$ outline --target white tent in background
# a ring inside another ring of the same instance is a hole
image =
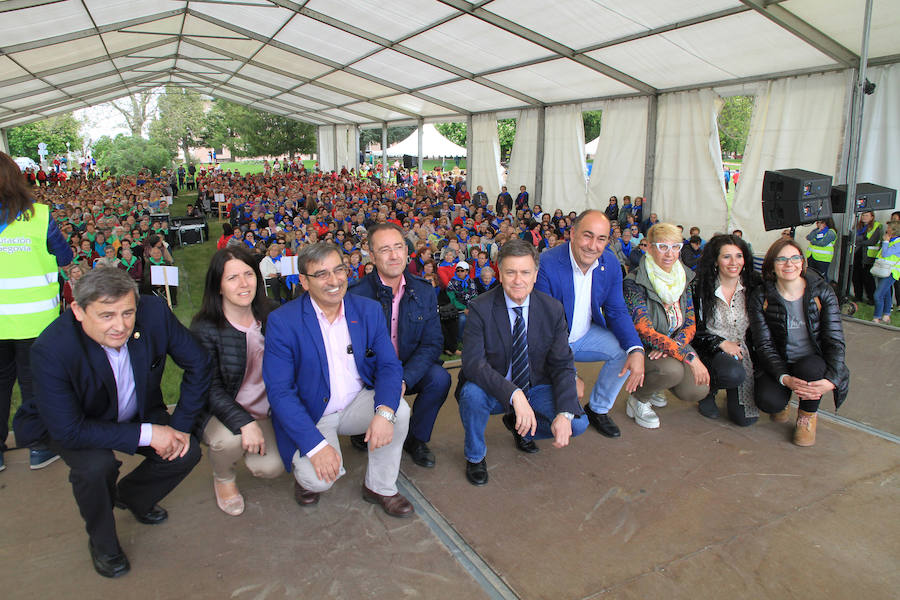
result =
[[[423,124],[423,157],[466,157],[466,148],[455,144],[439,133],[433,124]],[[401,156],[405,155],[418,156],[418,129],[405,139],[387,148],[387,156]],[[380,151],[375,151],[375,155],[380,155]]]
[[[591,156],[595,155],[598,147],[599,140],[599,136],[594,139],[586,143],[584,149],[585,155],[589,155]]]

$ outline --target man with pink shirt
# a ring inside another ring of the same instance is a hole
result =
[[[338,247],[329,243],[322,242],[305,247],[298,255],[299,282],[308,293],[274,311],[268,318],[263,370],[279,452],[287,470],[292,471],[295,479],[295,498],[301,506],[316,504],[322,492],[327,491],[345,472],[337,435],[363,434],[369,453],[368,466],[362,490],[363,500],[380,505],[390,516],[405,517],[413,513],[413,506],[397,490],[396,485],[403,445],[408,430],[410,411],[401,394],[403,371],[377,302],[347,293],[347,267],[343,265]]]

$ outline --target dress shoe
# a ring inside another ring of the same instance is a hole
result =
[[[310,506],[318,503],[320,496],[320,492],[314,492],[304,489],[296,480],[294,483],[294,494],[296,502],[301,506]]]
[[[709,394],[698,402],[698,412],[703,416],[710,419],[717,419],[720,417],[720,413],[716,404],[716,399],[714,394]]]
[[[466,477],[471,484],[477,486],[482,486],[488,484],[488,472],[485,459],[483,459],[477,463],[466,461]]]
[[[612,438],[620,437],[621,433],[619,428],[614,422],[608,414],[603,414],[597,413],[590,409],[589,405],[585,404],[584,409],[590,423],[598,432],[607,437]]]
[[[368,446],[365,440],[365,434],[360,434],[356,435],[350,435],[351,446],[357,450],[365,452],[368,451]]]
[[[426,443],[410,435],[405,439],[404,450],[408,453],[415,464],[427,468],[433,468],[435,465],[435,455],[428,447]]]
[[[123,575],[129,572],[130,568],[130,564],[124,552],[120,549],[118,553],[114,554],[103,554],[98,552],[94,549],[93,545],[89,540],[89,549],[95,571],[102,576],[110,578],[115,578]]]
[[[507,429],[513,433],[517,449],[523,452],[531,454],[538,453],[540,449],[533,440],[527,440],[516,431],[515,426],[515,415],[511,413],[509,414],[505,414],[502,418],[503,422]]]
[[[403,518],[410,516],[414,513],[414,508],[410,502],[402,495],[399,492],[391,496],[382,496],[372,491],[364,485],[362,494],[364,501],[374,504],[379,504],[387,514],[394,517]]]
[[[115,505],[117,508],[126,509],[132,512],[136,519],[143,524],[153,525],[160,524],[167,520],[168,515],[167,511],[158,505],[155,505],[145,512],[142,513],[135,510],[120,499],[115,499]]]

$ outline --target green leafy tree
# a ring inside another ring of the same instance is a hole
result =
[[[136,136],[128,136],[120,134],[113,139],[104,136],[98,140],[94,147],[94,157],[100,167],[109,167],[112,175],[135,175],[142,168],[146,168],[155,174],[172,165],[173,152],[155,142]]]
[[[590,141],[598,137],[600,133],[602,112],[599,109],[594,111],[586,111],[582,113],[585,142]]]
[[[72,151],[80,151],[82,144],[82,138],[79,132],[81,124],[70,112],[47,119],[12,128],[8,132],[7,136],[11,155],[15,157],[22,156],[29,157],[39,162],[38,145],[42,142],[47,145],[48,157],[52,157],[57,154],[66,155],[66,142],[68,142]]]
[[[313,153],[316,148],[316,135],[315,126],[292,119],[254,109],[238,104],[217,99],[205,118],[203,137],[207,143],[216,147],[225,146],[231,150],[234,156],[277,156],[287,154],[292,158],[298,153]]]
[[[501,157],[507,157],[515,140],[516,122],[515,118],[508,119],[501,119],[497,121],[499,142],[501,151]],[[440,123],[435,125],[436,129],[443,135],[451,141],[459,146],[466,147],[467,137],[467,124],[463,122],[451,122],[449,123]]]
[[[723,154],[729,154],[733,152],[738,155],[743,155],[748,136],[754,100],[753,96],[732,96],[725,99],[722,109],[718,116],[718,126],[721,150]]]
[[[388,127],[387,132],[387,142],[389,146],[403,140],[410,135],[416,130],[416,126],[398,126],[396,127]],[[362,129],[360,132],[360,147],[364,148],[370,144],[376,144],[380,145],[382,141],[382,132],[380,127],[373,129]]]
[[[179,147],[184,154],[185,160],[190,161],[190,147],[199,145],[205,122],[204,115],[204,102],[198,94],[192,91],[173,86],[167,86],[164,93],[158,98],[158,115],[150,124],[150,140],[174,154]]]
[[[113,101],[109,103],[112,107],[122,114],[133,136],[141,136],[145,123],[150,119],[152,111],[152,102],[155,90],[146,90],[137,93],[133,93],[126,97],[127,101],[120,105]]]
[[[508,160],[515,138],[517,122],[515,118],[503,119],[497,121],[499,141],[501,152],[501,160]]]
[[[435,127],[439,133],[454,143],[462,147],[466,147],[467,139],[467,126],[465,122],[449,122],[447,123],[439,123],[435,124]]]

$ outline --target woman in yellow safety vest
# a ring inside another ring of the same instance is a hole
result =
[[[875,288],[875,282],[869,270],[877,254],[883,234],[883,226],[875,218],[874,212],[867,211],[860,214],[859,225],[856,232],[853,266],[853,278],[854,296],[857,301],[866,301],[870,303],[874,303],[873,297]]]
[[[885,230],[876,259],[883,259],[890,263],[891,269],[888,276],[876,276],[877,283],[874,295],[874,315],[873,320],[877,322],[891,323],[890,314],[892,306],[892,289],[895,282],[900,279],[900,221],[890,221],[885,226]]]
[[[6,467],[2,456],[5,450],[13,385],[18,380],[23,403],[32,396],[32,379],[29,358],[31,346],[34,340],[59,314],[59,295],[58,268],[72,263],[73,253],[45,204],[35,204],[25,179],[17,165],[9,155],[0,151],[0,472]],[[58,456],[44,445],[30,448],[30,465],[32,469],[39,469],[53,462]]]
[[[805,237],[809,243],[806,252],[808,266],[820,274],[826,281],[828,280],[827,273],[834,256],[836,236],[833,220],[830,217],[824,220],[819,220],[815,222],[816,227]]]

